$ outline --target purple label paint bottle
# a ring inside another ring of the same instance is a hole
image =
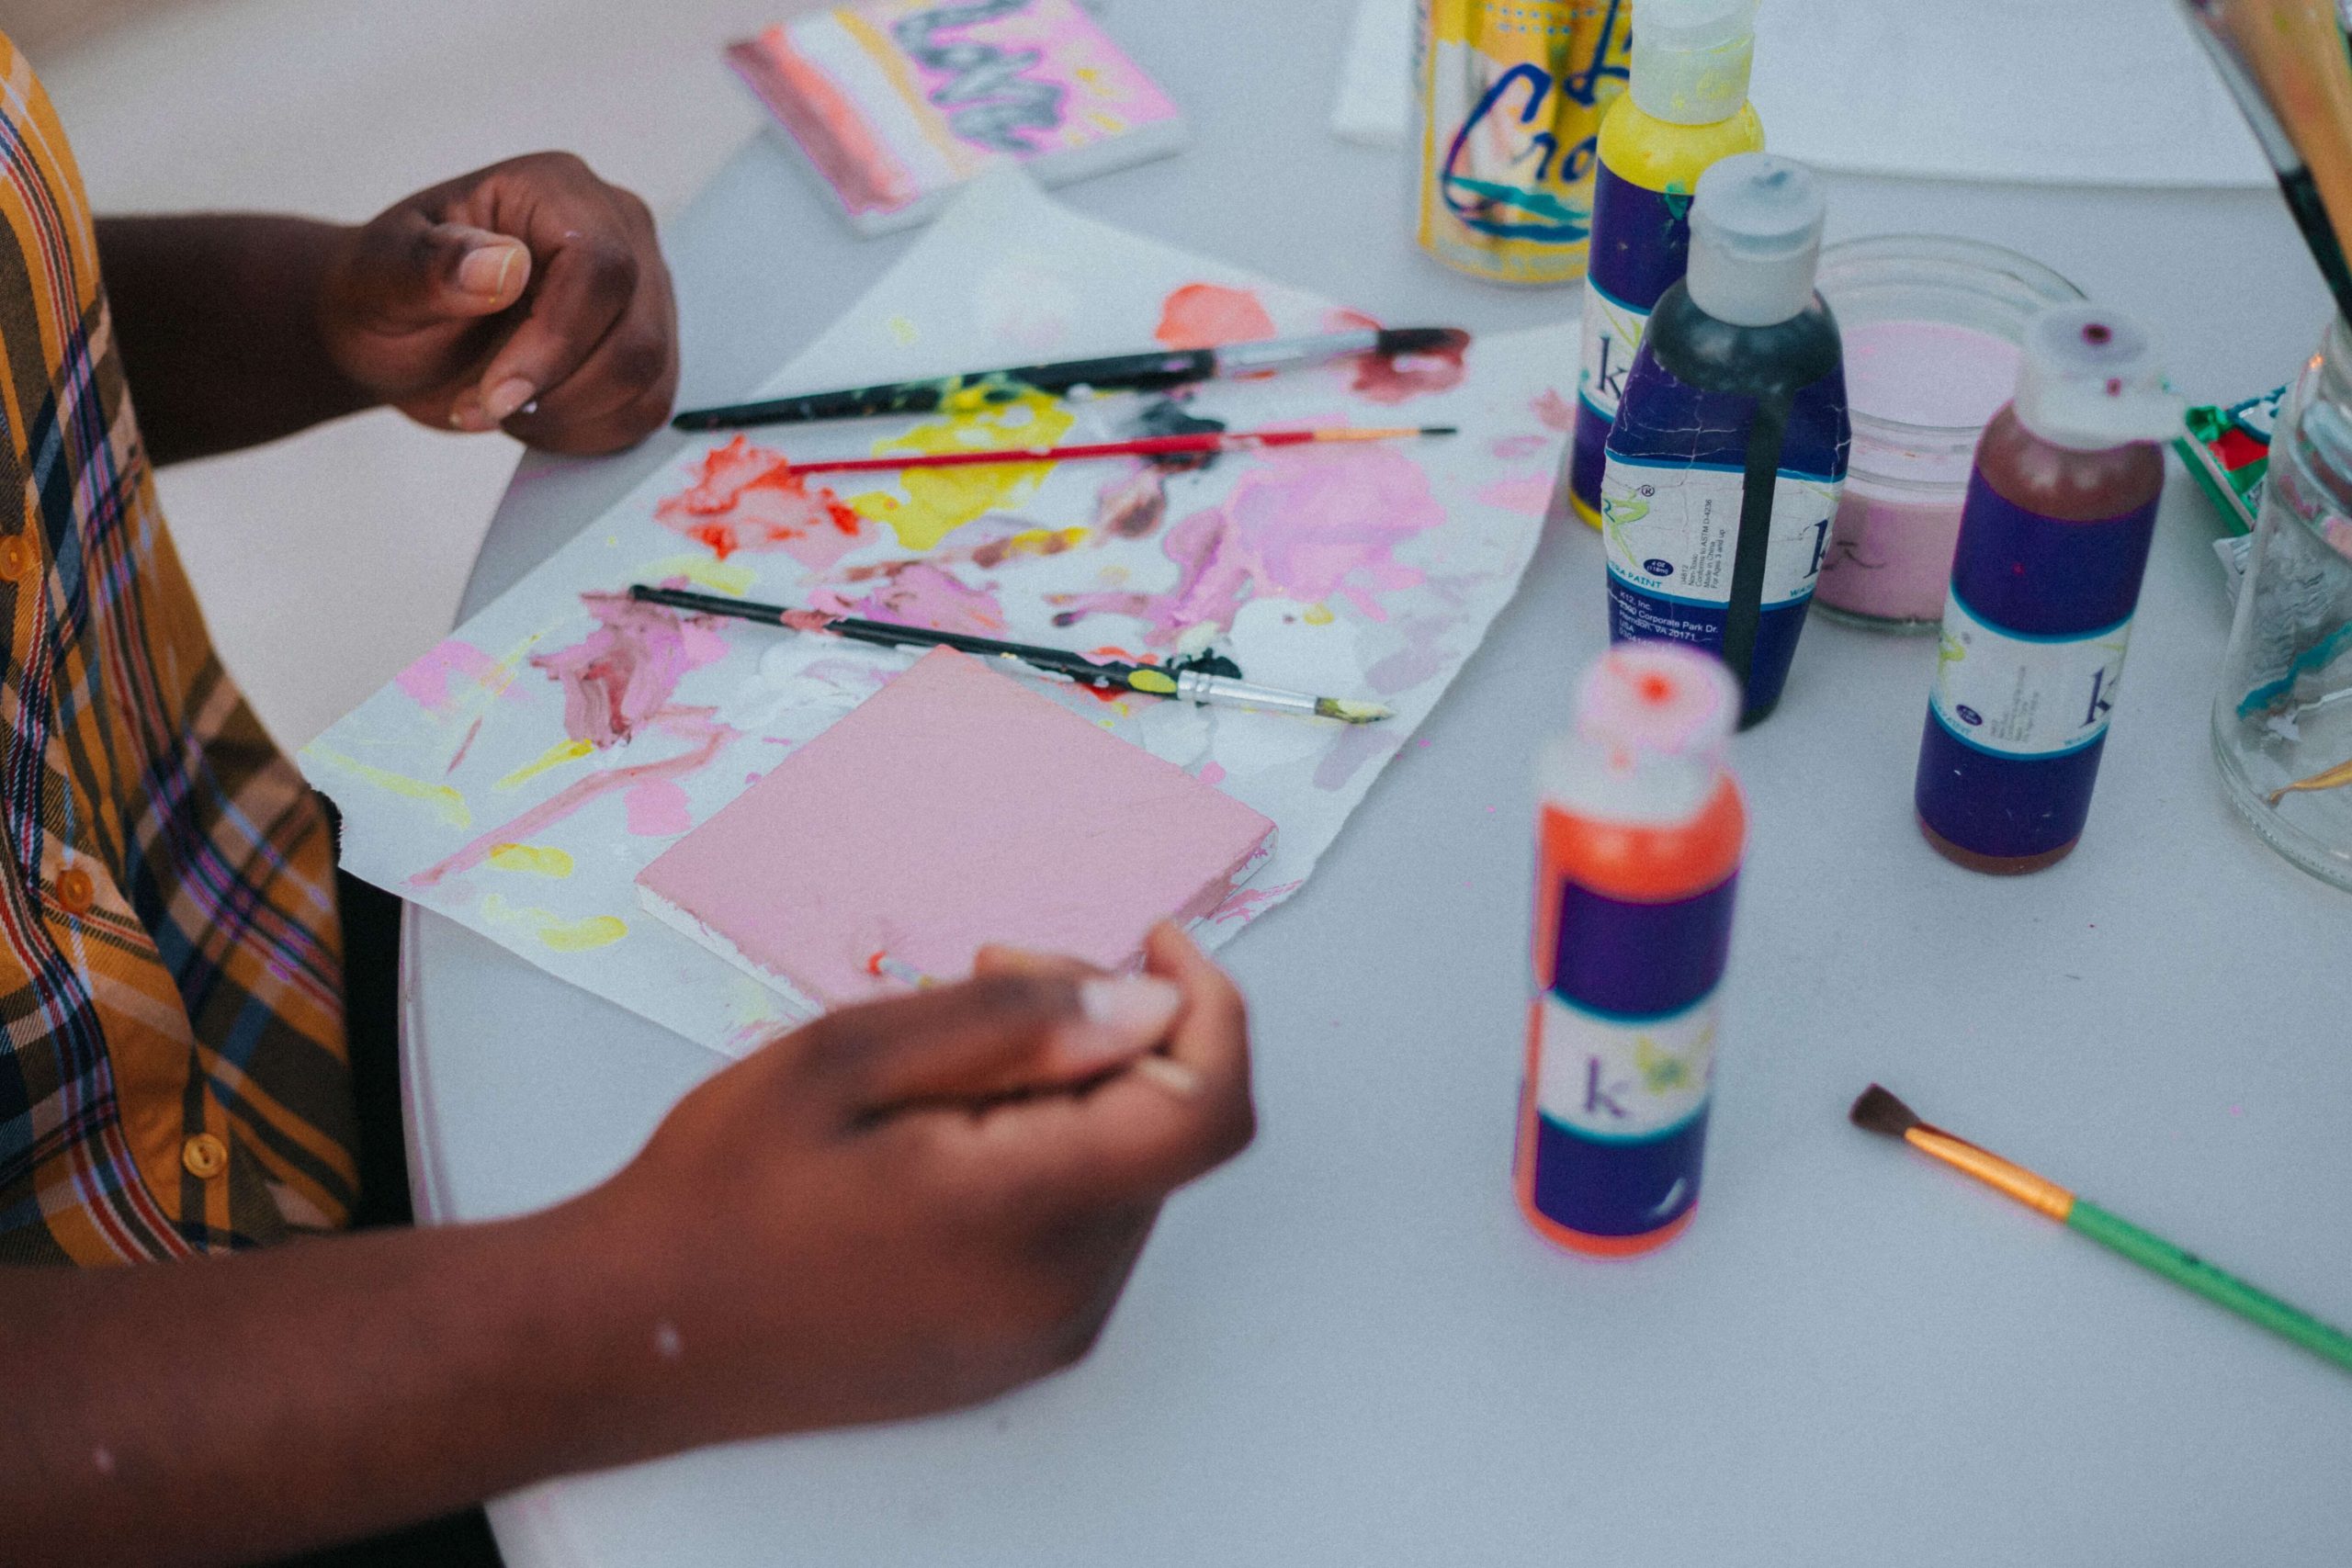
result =
[[[2177,431],[2182,405],[2163,389],[2147,334],[2125,316],[2083,304],[2047,310],[2027,329],[2016,399],[1994,417],[1979,444],[1963,512],[1915,789],[1917,818],[1929,844],[1959,864],[1991,874],[2020,874],[2052,865],[2072,850],[2085,827],[2147,557],[2165,471],[2158,442]]]
[[[1543,764],[1534,964],[1538,992],[1531,1010],[1514,1182],[1522,1214],[1545,1239],[1587,1255],[1624,1256],[1663,1246],[1689,1224],[1698,1197],[1717,1033],[1719,984],[1725,965],[1746,820],[1742,798],[1723,755],[1739,710],[1739,690],[1718,660],[1679,644],[1637,641],[1617,646],[1589,671],[1580,688],[1576,732],[1553,745]]]

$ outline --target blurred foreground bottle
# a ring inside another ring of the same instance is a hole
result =
[[[2267,841],[2293,863],[2339,887],[2352,889],[2352,333],[2339,315],[2294,386],[2274,433],[2265,489],[2213,712],[2212,731],[2216,755],[2229,797]]]

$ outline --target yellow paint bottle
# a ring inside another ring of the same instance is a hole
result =
[[[1629,91],[1611,107],[1600,127],[1592,207],[1592,232],[1583,311],[1582,354],[1574,434],[1552,511],[1555,519],[1570,510],[1597,528],[1605,439],[1615,418],[1618,399],[1656,301],[1684,275],[1689,243],[1688,211],[1700,175],[1723,157],[1763,149],[1764,130],[1747,97],[1756,0],[1641,0]]]

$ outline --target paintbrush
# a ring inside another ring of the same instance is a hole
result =
[[[1309,694],[1264,686],[1203,669],[1093,660],[1073,651],[925,628],[909,626],[639,584],[629,588],[631,599],[694,613],[746,620],[797,631],[822,632],[884,648],[948,648],[975,656],[1008,660],[1017,671],[1102,690],[1126,690],[1159,697],[1244,706],[1333,719],[1351,724],[1370,724],[1393,716],[1391,710],[1377,704]]]
[[[1851,1106],[1850,1120],[1868,1131],[1901,1139],[2148,1269],[2347,1369],[2352,1369],[2352,1337],[2037,1174],[1920,1119],[1894,1095],[1872,1083]]]
[[[2305,119],[2301,107],[2334,103],[2343,109],[2345,49],[2342,35],[2325,21],[2328,59],[2317,52],[2307,69],[2277,59],[2271,43],[2277,29],[2258,27],[2245,0],[2180,0],[2192,28],[2272,165],[2283,197],[2343,316],[2352,321],[2352,270],[2346,266],[2347,227],[2352,227],[2352,141],[2330,138],[2319,114]],[[2249,59],[2248,40],[2264,50],[2259,59]]]
[[[1343,333],[1184,350],[1157,350],[1106,357],[1051,363],[795,396],[681,412],[671,423],[679,430],[698,431],[893,414],[926,413],[967,404],[980,407],[1015,400],[1029,390],[1066,396],[1084,388],[1096,391],[1162,390],[1217,378],[1261,374],[1363,355],[1387,356],[1458,354],[1470,343],[1470,333],[1458,328],[1369,328]]]
[[[967,450],[876,457],[787,462],[788,469],[797,474],[884,472],[917,468],[1029,462],[1057,462],[1128,457],[1156,457],[1196,456],[1303,445],[1366,442],[1457,434],[1455,426],[1353,427],[1245,432],[1198,432],[1061,446]]]

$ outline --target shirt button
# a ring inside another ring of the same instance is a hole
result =
[[[56,890],[59,902],[69,913],[78,916],[87,913],[95,902],[96,889],[93,879],[87,871],[77,865],[66,867],[57,878]]]
[[[11,581],[21,581],[30,572],[35,563],[35,554],[20,534],[13,534],[0,539],[0,578]]]
[[[207,1133],[196,1135],[187,1140],[183,1146],[182,1162],[187,1170],[200,1180],[210,1180],[227,1170],[229,1160],[228,1148],[217,1135]]]

